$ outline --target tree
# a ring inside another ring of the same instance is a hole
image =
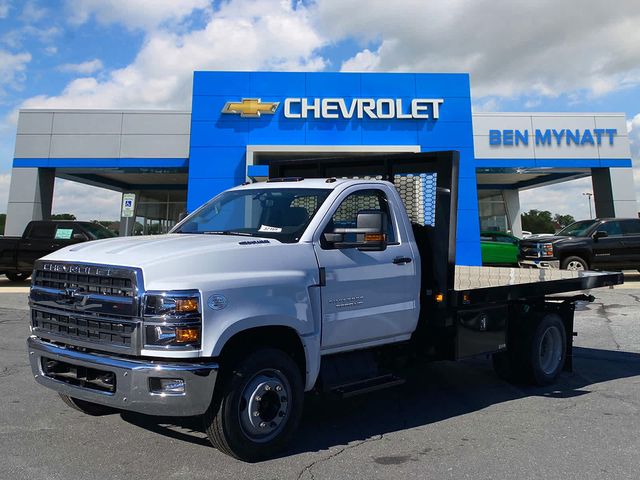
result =
[[[77,219],[75,215],[67,213],[63,213],[61,214],[55,214],[51,215],[51,220],[70,220],[72,221]]]
[[[522,229],[534,233],[555,233],[555,224],[551,212],[547,211],[541,211],[533,209],[528,212],[524,213],[521,218],[522,220]]]
[[[557,228],[563,228],[575,222],[575,218],[571,215],[567,214],[565,215],[555,214],[554,219],[553,219],[557,226]]]

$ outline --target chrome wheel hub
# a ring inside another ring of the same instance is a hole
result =
[[[557,327],[551,326],[543,333],[540,345],[540,365],[541,369],[545,374],[549,375],[553,374],[562,360],[562,337],[561,333]]]
[[[246,385],[243,391],[239,409],[240,424],[245,434],[255,442],[265,442],[270,440],[281,432],[284,427],[289,416],[290,386],[285,376],[279,370],[267,369],[256,374]]]
[[[584,271],[585,269],[582,263],[577,261],[570,261],[567,266],[567,270],[578,271]]]

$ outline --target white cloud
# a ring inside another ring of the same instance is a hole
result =
[[[84,75],[88,75],[94,73],[103,69],[104,65],[100,59],[94,59],[87,61],[83,62],[74,64],[69,63],[60,65],[57,69],[63,72],[70,73],[75,73]]]
[[[335,41],[353,36],[366,44],[380,44],[376,50],[364,49],[343,63],[343,68],[388,71],[446,72],[470,72],[474,96],[494,95],[513,96],[522,94],[552,96],[568,92],[585,90],[591,95],[599,95],[640,83],[640,28],[640,3],[636,0],[618,0],[614,8],[605,2],[588,2],[588,7],[583,0],[520,2],[496,2],[492,0],[454,0],[442,1],[406,0],[323,0],[315,6],[320,31]]]
[[[121,193],[110,190],[99,188],[61,179],[56,179],[55,181],[52,211],[53,214],[66,213],[70,213],[76,216],[77,220],[119,220],[120,216],[120,207]]]
[[[9,12],[10,8],[10,4],[9,0],[0,0],[0,19],[3,19],[8,17]]]
[[[590,177],[561,183],[561,185],[553,185],[526,190],[520,193],[520,200],[521,212],[526,212],[532,209],[549,211],[555,214],[569,214],[578,219],[589,219],[589,205],[587,196],[581,195],[585,192],[592,192],[593,189]],[[595,217],[595,210],[593,214]]]
[[[25,78],[26,72],[26,66],[31,60],[31,54],[26,52],[14,54],[0,49],[0,98],[4,95],[6,88],[19,89]]]
[[[380,62],[380,58],[377,52],[375,53],[368,49],[364,49],[351,58],[342,63],[342,71],[349,72],[359,72],[374,71],[378,69]]]
[[[58,27],[52,26],[47,28],[43,28],[32,25],[27,25],[22,27],[7,31],[0,36],[0,41],[12,49],[17,49],[21,48],[27,39],[33,40],[34,39],[46,44],[50,44],[62,32]]]
[[[20,15],[21,20],[27,23],[33,23],[37,22],[41,20],[48,14],[48,10],[40,5],[34,1],[27,1],[24,5],[22,11]]]
[[[207,0],[138,0],[134,1],[128,0],[67,0],[67,9],[70,15],[70,22],[80,24],[87,22],[92,17],[102,24],[120,23],[131,29],[141,28],[146,30],[151,29],[165,22],[178,22],[187,17],[195,10],[208,8],[211,3]]]
[[[112,71],[104,80],[92,77],[79,78],[68,83],[61,94],[49,97],[42,95],[27,99],[21,106],[26,108],[189,108],[193,70],[321,70],[327,62],[315,52],[326,43],[324,39],[313,30],[308,12],[304,7],[294,8],[289,2],[278,0],[236,0],[221,5],[203,29],[180,34],[161,29],[149,32],[142,48],[132,63],[124,68]]]
[[[120,210],[121,193],[110,190],[99,188],[61,179],[55,179],[52,209],[52,214],[69,213],[74,215],[80,220],[119,220]],[[0,173],[0,213],[6,213],[8,199],[11,173]]]
[[[7,213],[7,205],[9,192],[10,180],[10,173],[0,173],[0,213]]]

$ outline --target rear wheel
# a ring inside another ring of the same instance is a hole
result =
[[[520,330],[516,335],[522,335],[519,342],[513,342],[509,351],[493,354],[493,367],[499,377],[514,383],[526,383],[538,385],[548,385],[555,382],[563,369],[566,357],[566,333],[564,325],[560,317],[555,314],[546,314],[528,328]]]
[[[79,399],[63,394],[59,394],[63,402],[68,406],[76,410],[91,416],[99,416],[116,413],[116,409],[106,406],[94,403]]]
[[[270,348],[265,348],[254,352],[238,362],[232,373],[214,397],[212,404],[204,416],[204,425],[211,443],[220,451],[236,458],[247,461],[257,461],[272,456],[287,445],[297,427],[302,413],[303,397],[303,384],[300,370],[291,357],[282,351]]]
[[[541,322],[537,326],[533,332],[529,356],[530,370],[533,382],[539,385],[547,385],[555,382],[563,368],[566,356],[566,334],[564,326],[559,316],[554,314],[549,314],[542,318]]]
[[[5,274],[10,281],[15,282],[22,282],[26,280],[30,277],[31,273],[29,272],[10,272]]]
[[[572,271],[581,271],[588,270],[588,265],[586,261],[580,257],[576,256],[571,256],[566,258],[562,261],[561,268]]]

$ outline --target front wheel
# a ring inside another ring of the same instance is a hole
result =
[[[301,417],[304,396],[301,371],[290,356],[280,350],[265,347],[252,353],[237,364],[230,376],[221,387],[221,391],[215,395],[211,405],[204,416],[204,425],[210,441],[217,449],[233,457],[246,461],[257,461],[270,457],[285,447],[295,432]]]
[[[30,277],[31,273],[29,272],[10,272],[5,274],[10,281],[15,282],[22,282],[26,280]]]
[[[588,270],[588,265],[586,261],[580,257],[576,256],[570,256],[562,261],[561,268],[572,271],[583,271]]]

